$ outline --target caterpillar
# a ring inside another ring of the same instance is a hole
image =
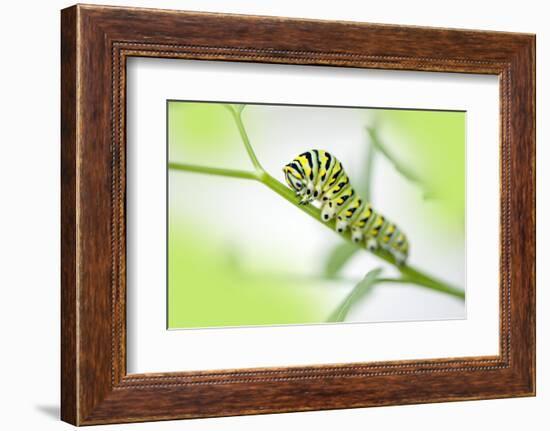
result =
[[[285,179],[290,188],[294,190],[299,198],[302,205],[316,201],[321,204],[321,217],[323,221],[328,222],[336,217],[336,229],[340,234],[350,228],[352,240],[357,243],[365,241],[368,249],[375,250],[379,247],[390,252],[398,264],[402,265],[406,262],[409,251],[409,244],[406,236],[396,225],[374,210],[369,202],[362,199],[355,191],[340,161],[328,152],[323,150],[313,149],[297,156],[283,168]]]

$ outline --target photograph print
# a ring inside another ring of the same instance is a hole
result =
[[[383,322],[466,319],[466,272],[465,243],[466,111],[420,110],[397,106],[392,108],[253,104],[234,102],[167,100],[167,171],[168,329]]]

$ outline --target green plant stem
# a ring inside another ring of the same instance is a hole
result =
[[[231,177],[236,178],[249,179],[258,180],[258,173],[254,172],[239,170],[220,168],[201,166],[189,164],[182,163],[178,163],[170,162],[168,165],[169,169],[183,171],[206,174],[221,176]]]
[[[246,179],[259,181],[275,192],[283,198],[349,242],[355,244],[351,239],[350,229],[341,234],[335,232],[335,219],[325,223],[321,218],[321,210],[310,204],[301,205],[299,199],[292,190],[277,180],[263,169],[256,157],[245,130],[240,114],[242,108],[239,113],[231,105],[225,105],[231,112],[241,135],[242,140],[251,161],[255,168],[254,172],[200,166],[178,163],[169,163],[169,168],[176,170]],[[415,268],[407,265],[397,265],[392,255],[385,250],[379,248],[371,252],[379,258],[397,267],[401,274],[403,282],[411,283],[463,299],[466,297],[463,290],[450,285]],[[362,243],[361,247],[367,251],[366,244]]]
[[[225,105],[232,115],[236,124],[243,143],[250,159],[255,169],[260,172],[264,172],[264,170],[257,158],[251,144],[242,121],[242,111],[244,107],[237,111],[233,106],[229,105]]]
[[[362,280],[352,289],[341,303],[329,316],[327,320],[329,322],[343,322],[353,305],[366,296],[372,293],[373,290],[379,280],[378,275],[382,272],[382,268],[377,268],[368,272]]]
[[[345,289],[349,289],[349,283],[354,285],[361,281],[356,278],[337,275],[310,274],[294,273],[286,273],[282,274],[278,273],[259,273],[257,277],[265,277],[267,276],[271,279],[278,279],[286,281],[296,281],[298,280],[305,283],[315,281],[315,282],[336,283],[346,283],[346,285],[338,285],[338,288]],[[378,278],[377,283],[400,284],[407,284],[411,283],[410,280],[403,278],[394,278],[389,277],[385,278]]]

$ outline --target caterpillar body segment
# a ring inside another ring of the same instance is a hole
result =
[[[297,156],[283,168],[286,181],[290,188],[294,190],[300,199],[300,203],[305,204],[315,201],[320,203],[322,221],[328,222],[336,217],[335,229],[341,234],[350,228],[352,240],[357,243],[364,241],[369,249],[374,250],[379,247],[390,252],[398,264],[402,265],[406,262],[409,251],[409,245],[406,236],[395,224],[373,209],[370,203],[362,199],[355,191],[340,161],[328,152],[323,150],[312,149]]]

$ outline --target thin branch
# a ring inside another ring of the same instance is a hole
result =
[[[269,273],[264,272],[256,274],[252,274],[252,276],[263,277],[268,277],[269,279],[289,281],[300,281],[305,283],[314,281],[328,283],[345,283],[349,285],[339,284],[336,287],[343,289],[348,289],[350,288],[349,284],[357,284],[360,280],[356,278],[337,275],[311,274],[291,273]],[[414,281],[407,278],[399,277],[395,278],[389,277],[376,278],[377,283],[384,284],[415,284]]]
[[[361,279],[353,276],[333,275],[328,275],[312,273],[288,272],[269,272],[263,271],[255,273],[248,270],[247,274],[254,277],[262,278],[266,278],[288,282],[298,282],[296,281],[307,283],[311,282],[326,283],[330,283],[334,285],[330,288],[338,288],[344,290],[350,289],[350,285],[356,285]],[[408,284],[412,281],[400,277],[396,278],[386,277],[388,278],[378,278],[377,282],[381,283],[396,284]]]
[[[372,292],[378,281],[378,275],[382,272],[382,268],[377,268],[368,272],[365,276],[348,294],[340,305],[332,312],[327,320],[329,322],[343,322],[354,304]]]
[[[244,106],[237,110],[233,106],[229,105],[224,105],[231,113],[234,119],[241,137],[243,143],[250,159],[253,165],[257,172],[264,172],[263,168],[259,162],[251,145],[247,134],[242,121],[242,111],[244,108]]]
[[[240,170],[201,166],[183,163],[179,163],[169,162],[169,169],[199,173],[230,177],[246,179],[251,179],[258,180],[258,173]]]
[[[409,279],[401,277],[402,278],[378,278],[377,281],[379,283],[390,283],[403,284],[407,284],[414,283]]]

